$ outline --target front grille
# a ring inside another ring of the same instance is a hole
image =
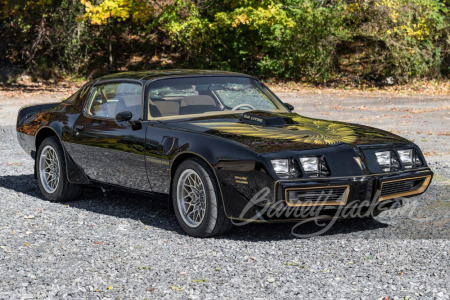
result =
[[[381,191],[381,197],[391,196],[392,195],[401,194],[409,192],[418,190],[423,185],[426,178],[424,177],[422,178],[418,178],[414,179],[404,180],[388,182],[383,183]]]
[[[325,187],[321,188],[317,187],[311,188],[304,188],[298,189],[286,190],[286,193],[288,205],[296,206],[300,206],[331,205],[336,205],[345,204],[348,196],[349,188],[348,186],[340,186],[336,187]]]

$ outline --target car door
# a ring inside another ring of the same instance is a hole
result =
[[[92,87],[83,111],[75,122],[71,135],[71,157],[77,163],[90,179],[101,182],[139,190],[152,191],[146,174],[145,161],[145,134],[148,123],[142,119],[143,99],[142,93],[143,85],[139,82],[132,82],[115,81],[111,82],[98,84]],[[130,121],[116,121],[115,117],[117,113],[127,111],[133,113]]]

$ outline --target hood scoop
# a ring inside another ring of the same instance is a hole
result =
[[[294,122],[291,118],[274,113],[267,112],[263,111],[252,111],[244,114],[242,116],[241,122],[245,124],[257,125],[262,126],[267,126],[282,127],[289,124],[294,124]]]

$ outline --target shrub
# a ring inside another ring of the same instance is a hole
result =
[[[87,75],[137,68],[191,67],[238,71],[265,77],[275,77],[283,79],[299,79],[320,82],[348,75],[375,78],[393,76],[401,83],[415,78],[448,76],[450,72],[449,0],[188,0],[79,0],[0,0],[0,66],[11,64],[36,72],[51,74],[60,72]]]

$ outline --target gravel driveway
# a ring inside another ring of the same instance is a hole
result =
[[[392,299],[450,299],[450,202],[449,198],[450,176],[450,97],[429,97],[390,98],[386,95],[358,97],[334,94],[303,94],[299,92],[279,93],[283,100],[292,103],[303,115],[361,123],[392,131],[413,140],[422,148],[436,176],[426,194],[409,200],[406,206],[396,211],[383,213],[374,220],[339,220],[326,234],[301,240],[291,234],[292,224],[253,224],[236,228],[228,235],[207,239],[194,239],[182,233],[173,214],[168,211],[165,199],[109,190],[104,193],[99,189],[87,188],[79,201],[67,203],[52,203],[43,199],[33,175],[33,160],[23,152],[17,142],[14,125],[17,110],[23,103],[21,99],[0,97],[0,299],[75,299],[86,298],[137,299],[168,298],[211,299],[215,298],[288,299],[293,298],[316,299],[376,299],[388,297]],[[56,100],[64,96],[58,93],[35,98],[36,103],[47,98]],[[297,231],[307,233],[317,227],[308,223]]]

